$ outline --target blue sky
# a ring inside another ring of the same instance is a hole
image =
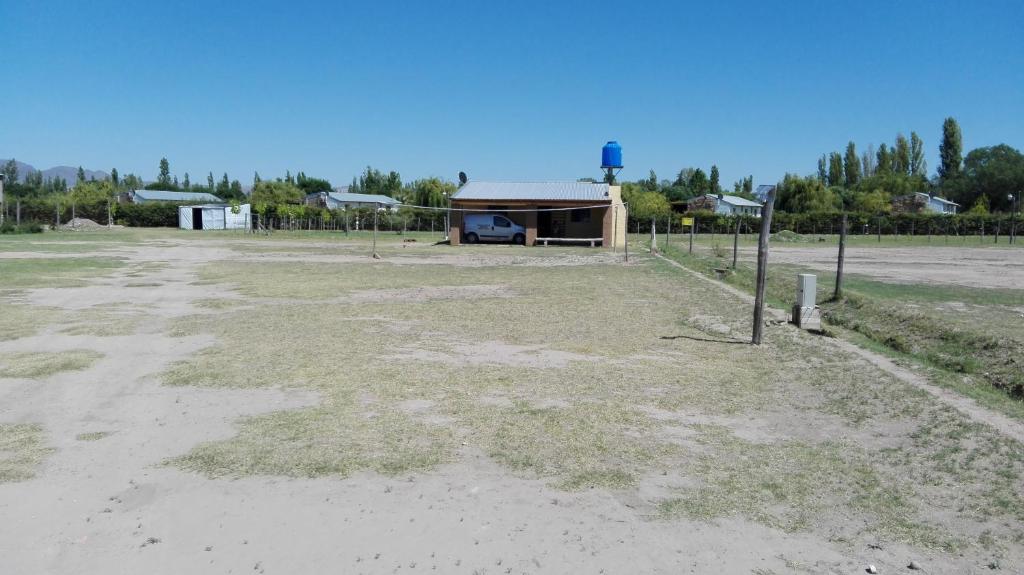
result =
[[[0,157],[14,157],[40,168],[68,164],[155,177],[160,156],[169,158],[173,173],[203,180],[208,170],[250,183],[254,169],[266,178],[300,170],[344,185],[366,165],[400,172],[405,180],[434,175],[452,179],[463,169],[474,179],[539,180],[599,176],[600,146],[616,138],[624,148],[624,179],[645,178],[650,168],[666,179],[685,166],[720,166],[724,185],[751,173],[757,183],[774,182],[787,172],[812,173],[820,153],[842,149],[851,138],[862,148],[917,130],[927,146],[929,170],[934,173],[942,120],[951,114],[962,123],[965,149],[1001,143],[1024,148],[1024,1],[698,2],[286,2],[31,2],[0,0],[0,98],[4,111],[0,134]]]

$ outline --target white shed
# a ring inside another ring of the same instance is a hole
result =
[[[179,206],[179,228],[183,229],[204,230],[249,229],[251,220],[250,211],[250,204],[241,204],[238,208],[238,213],[233,212],[232,206],[223,204],[204,204],[206,205]]]

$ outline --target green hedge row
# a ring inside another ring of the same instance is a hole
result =
[[[1015,220],[1006,214],[960,214],[954,215],[932,214],[885,214],[847,213],[849,234],[917,235],[983,235],[1008,234],[1015,225],[1017,233],[1024,233],[1024,218],[1018,215]],[[695,217],[696,233],[727,233],[734,230],[738,219],[743,233],[756,232],[759,228],[760,218],[752,216],[730,216],[706,212],[675,213],[667,217],[658,218],[657,223],[660,232],[664,232],[668,226],[670,216],[672,231],[681,231],[681,217]],[[837,212],[815,213],[798,213],[774,212],[772,220],[772,232],[788,230],[801,234],[839,234],[843,214]],[[629,232],[649,233],[651,223],[649,219],[639,220],[630,216]]]

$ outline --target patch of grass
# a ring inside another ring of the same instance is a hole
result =
[[[59,332],[67,335],[80,336],[108,337],[117,336],[126,336],[134,334],[141,325],[145,319],[144,315],[136,313],[112,311],[113,310],[91,308],[66,315],[71,318]]]
[[[112,432],[106,431],[99,431],[95,432],[87,432],[76,435],[76,440],[81,441],[97,441],[105,438],[111,435]]]
[[[0,354],[0,377],[11,378],[42,379],[61,372],[81,370],[90,367],[94,362],[103,357],[103,354],[90,350],[83,350],[79,349],[60,352],[28,352]]]
[[[43,429],[38,425],[32,424],[0,424],[0,483],[23,481],[33,478],[38,466],[53,450],[45,445]]]
[[[0,275],[0,290],[13,290],[48,287],[72,287],[86,285],[86,279],[105,276],[124,265],[123,261],[112,258],[90,257],[76,257],[72,258],[8,259],[3,262],[4,273]]]
[[[0,314],[0,341],[9,341],[36,335],[42,328],[51,323],[59,316],[59,311],[54,308],[30,306],[2,300],[3,310]]]
[[[451,459],[451,431],[437,426],[431,426],[393,409],[380,409],[368,414],[351,398],[347,401],[337,400],[318,408],[278,412],[242,420],[239,435],[231,440],[204,444],[170,463],[211,476],[275,475],[313,477],[329,475],[346,476],[358,471],[370,470],[389,475],[429,470]]]
[[[913,492],[906,486],[882,476],[861,449],[849,444],[830,441],[818,444],[796,441],[768,444],[759,444],[741,440],[719,426],[694,426],[700,433],[697,440],[713,450],[694,461],[693,472],[701,484],[681,497],[667,500],[661,504],[661,511],[665,516],[680,515],[703,520],[738,515],[787,531],[808,530],[832,519],[851,524],[854,515],[870,517],[868,531],[909,543],[953,550],[959,545],[952,536],[921,520],[912,504]]]
[[[818,296],[824,319],[831,324],[857,332],[895,351],[909,355],[952,372],[969,374],[1009,396],[1008,401],[1017,402],[1024,400],[1024,371],[1019,358],[1024,357],[1024,339],[1017,314],[1005,307],[1012,304],[1024,305],[1024,290],[980,290],[948,286],[900,285],[850,277],[845,284],[843,301],[833,301],[834,281],[828,274],[819,274]],[[806,270],[786,265],[769,266],[766,295],[769,305],[788,310],[793,296],[795,274]],[[684,253],[681,249],[673,248],[664,253],[669,257],[709,277],[714,277],[714,268],[723,266],[722,259]],[[966,302],[991,311],[984,316],[972,311],[969,321],[951,320],[950,312],[936,310],[934,304],[941,301]],[[753,294],[755,270],[747,264],[743,264],[724,281]]]

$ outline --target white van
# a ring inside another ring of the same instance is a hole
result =
[[[473,213],[464,215],[464,231],[463,236],[466,243],[472,244],[482,241],[510,241],[516,244],[525,244],[526,230],[523,226],[516,224],[506,217],[498,214],[487,214]]]

